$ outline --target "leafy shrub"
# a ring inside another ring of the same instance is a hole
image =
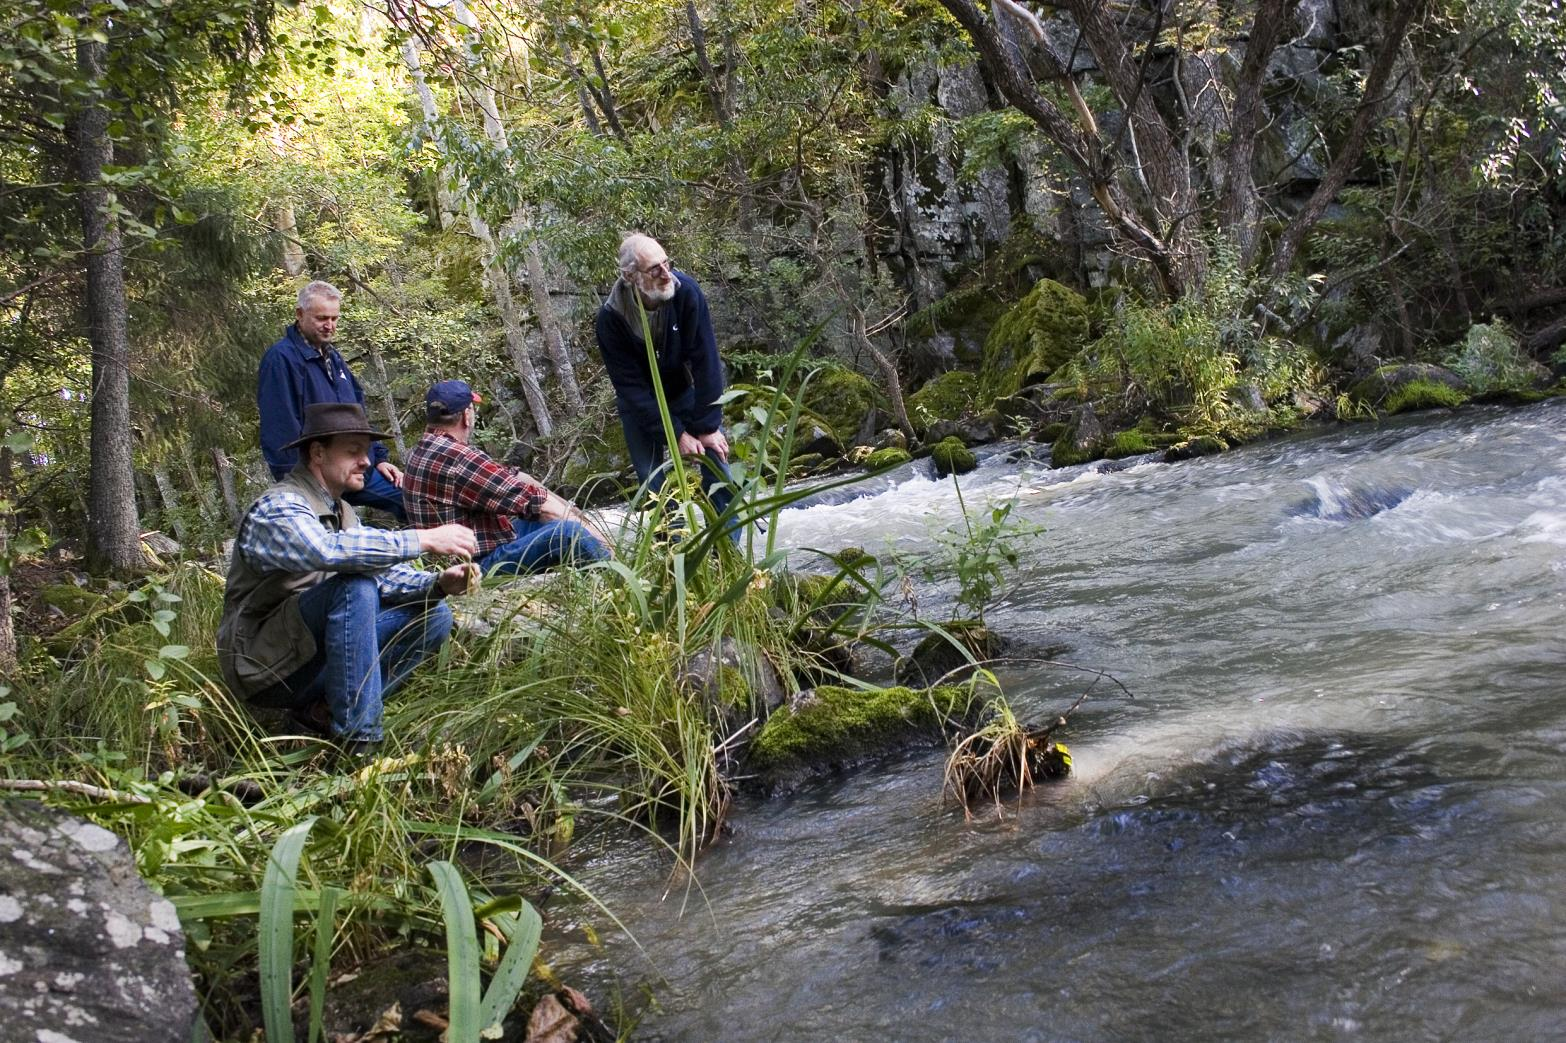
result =
[[[1445,365],[1460,376],[1475,394],[1482,395],[1496,392],[1523,390],[1534,386],[1537,380],[1537,368],[1524,354],[1516,337],[1504,322],[1471,325],[1463,342],[1444,361]]]

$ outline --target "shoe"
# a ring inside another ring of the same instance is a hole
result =
[[[329,738],[331,734],[331,717],[328,705],[325,700],[319,700],[308,704],[289,708],[287,716],[303,731],[312,735]]]

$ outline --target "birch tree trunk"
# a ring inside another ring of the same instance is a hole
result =
[[[454,207],[460,199],[474,236],[479,240],[486,281],[501,319],[506,348],[533,416],[534,424],[541,436],[548,437],[553,433],[552,417],[528,351],[517,306],[511,292],[510,277],[499,260],[499,251],[489,227],[471,198],[460,190],[449,195]],[[427,128],[438,125],[439,115],[432,92],[425,80],[416,44],[411,39],[404,44],[403,55],[420,100],[422,114]],[[491,114],[485,112],[486,122]]]

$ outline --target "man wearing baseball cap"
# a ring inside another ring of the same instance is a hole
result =
[[[433,385],[426,395],[427,429],[406,459],[403,492],[410,519],[418,527],[457,522],[472,528],[479,546],[475,559],[486,572],[509,574],[538,571],[560,564],[600,561],[610,557],[610,540],[577,509],[527,474],[501,464],[471,444],[482,398],[463,380],[446,380]]]
[[[453,620],[443,597],[467,590],[469,566],[457,565],[435,574],[404,563],[425,553],[472,555],[478,547],[472,530],[457,523],[394,531],[362,526],[344,497],[363,488],[373,440],[388,437],[370,426],[361,407],[353,403],[320,403],[306,407],[301,434],[285,447],[298,450],[298,464],[256,500],[241,520],[231,560],[217,641],[221,671],[231,691],[254,704],[288,709],[302,726],[327,730],[352,754],[371,753],[383,737],[381,701],[448,637]]]

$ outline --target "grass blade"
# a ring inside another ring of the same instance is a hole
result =
[[[268,860],[260,892],[258,940],[263,1021],[267,1038],[272,1043],[293,1043],[294,1038],[291,1012],[294,903],[298,864],[309,833],[317,818],[312,816],[285,831],[279,838]]]
[[[479,952],[473,919],[473,908],[466,888],[456,867],[448,861],[436,861],[429,865],[441,903],[446,932],[450,1005],[448,1015],[449,1025],[447,1036],[449,1043],[480,1043],[480,981]]]
[[[310,1043],[317,1043],[321,1036],[326,984],[335,934],[335,915],[339,900],[343,893],[342,889],[331,886],[322,889],[319,913],[317,919],[310,982],[310,1014],[308,1038]]]
[[[529,903],[523,900],[519,914],[496,919],[504,929],[508,926],[509,944],[485,992],[481,1006],[481,1017],[485,1032],[490,1032],[500,1024],[513,1005],[526,980],[539,945],[542,924],[539,914]]]

